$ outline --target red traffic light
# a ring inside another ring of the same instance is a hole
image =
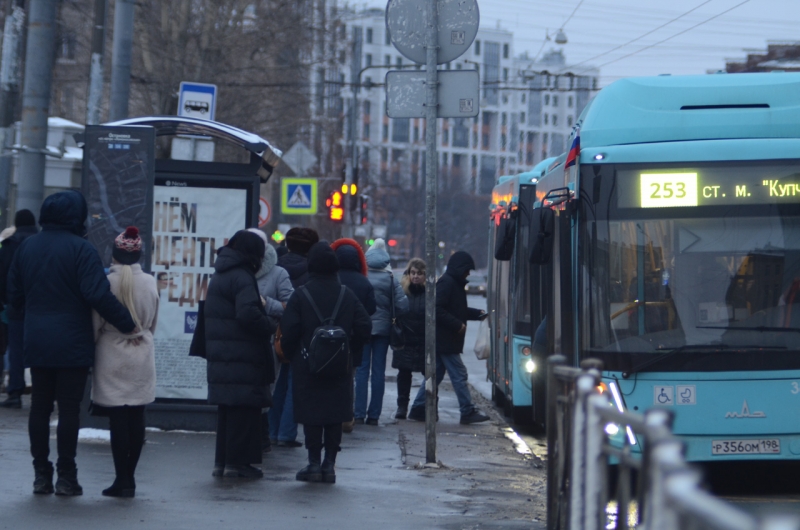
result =
[[[393,239],[389,239],[387,242],[388,246],[393,247],[394,247],[398,244],[397,240]]]

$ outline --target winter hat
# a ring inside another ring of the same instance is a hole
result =
[[[302,255],[307,255],[312,246],[319,241],[319,237],[316,231],[312,229],[303,227],[294,227],[287,232],[286,237],[286,244],[290,252],[296,253]]]
[[[34,213],[27,209],[22,209],[17,212],[15,216],[14,222],[14,226],[18,227],[25,226],[35,226],[36,223]]]
[[[326,243],[315,243],[308,252],[308,269],[309,273],[324,274],[336,274],[339,270],[339,263],[335,253],[331,247]]]
[[[356,270],[366,276],[368,269],[364,253],[360,245],[355,240],[347,238],[343,238],[335,241],[331,246],[335,251],[340,263],[340,267],[344,269]]]
[[[112,253],[113,258],[118,262],[124,265],[131,265],[139,261],[141,255],[142,241],[140,237],[138,228],[134,226],[130,226],[121,234],[115,239],[114,246]]]
[[[373,269],[385,269],[391,271],[390,260],[390,256],[386,248],[385,241],[381,238],[377,238],[374,243],[367,251],[365,255],[366,261],[369,267]]]
[[[266,234],[261,230],[257,228],[250,228],[246,230],[255,234],[259,236],[263,241],[266,247],[267,245],[268,247],[268,240]]]

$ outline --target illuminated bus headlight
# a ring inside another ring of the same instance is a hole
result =
[[[529,359],[525,362],[524,367],[525,365],[525,369],[528,373],[532,373],[537,370],[536,369],[537,367],[534,361],[530,359]]]
[[[607,384],[611,392],[613,399],[615,405],[620,412],[624,412],[624,402],[620,391],[617,385],[616,381],[611,381]],[[630,426],[626,426],[626,433],[628,437],[629,443],[632,445],[636,445],[636,438]],[[606,432],[608,432],[608,425],[606,428]]]

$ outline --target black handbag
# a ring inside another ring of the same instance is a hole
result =
[[[206,348],[205,325],[204,308],[205,300],[200,300],[198,304],[197,320],[189,349],[189,356],[195,357],[206,358]]]
[[[401,323],[397,320],[395,312],[394,283],[394,278],[392,273],[390,273],[390,286],[391,316],[389,340],[390,338],[390,345],[393,350],[402,350],[405,346],[404,328]]]

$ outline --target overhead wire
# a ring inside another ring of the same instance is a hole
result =
[[[627,58],[642,52],[643,51],[653,48],[676,37],[686,33],[719,17],[751,1],[749,0],[743,0],[743,1],[719,13],[683,30],[657,42],[625,55],[602,64],[596,67],[591,67],[598,69],[613,63]],[[588,69],[582,70],[587,71]]]
[[[672,23],[677,21],[695,11],[701,7],[711,2],[713,0],[705,0],[705,1],[691,9],[645,33],[633,39],[595,56],[570,66],[570,68],[574,68],[620,49],[628,45],[638,41],[645,37],[650,35]]]

